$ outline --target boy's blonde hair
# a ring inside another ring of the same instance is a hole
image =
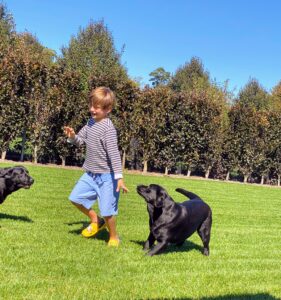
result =
[[[94,89],[93,89],[90,94],[89,97],[89,104],[92,106],[101,106],[103,110],[104,109],[112,109],[115,103],[115,96],[114,94],[109,88],[105,87],[98,87]]]

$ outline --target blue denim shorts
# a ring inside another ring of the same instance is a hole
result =
[[[101,216],[110,216],[118,214],[118,208],[119,192],[116,192],[117,186],[117,180],[114,179],[114,174],[110,173],[102,174],[94,174],[90,172],[85,172],[80,178],[73,189],[69,197],[72,202],[83,205],[85,208],[90,209],[97,200]]]

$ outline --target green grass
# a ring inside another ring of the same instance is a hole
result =
[[[0,299],[149,299],[281,299],[281,252],[280,248],[281,226],[281,189],[224,182],[135,175],[125,174],[125,180],[130,193],[121,195],[118,220],[118,230],[123,243],[119,249],[108,248],[106,243],[108,237],[105,231],[93,239],[85,239],[80,234],[82,227],[86,225],[88,220],[68,202],[68,196],[74,184],[83,171],[76,170],[27,165],[31,175],[35,178],[35,183],[30,190],[20,190],[9,196],[0,208]],[[185,197],[175,192],[175,188],[182,187],[197,193],[213,208],[213,224],[210,248],[210,257],[204,257],[201,253],[201,242],[196,233],[180,248],[170,246],[164,254],[152,257],[145,256],[142,249],[142,242],[148,237],[148,215],[144,201],[135,191],[137,184],[157,183],[165,187],[174,199],[180,203]]]

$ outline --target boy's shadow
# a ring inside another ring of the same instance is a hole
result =
[[[204,248],[188,240],[186,240],[181,246],[173,245],[172,244],[167,246],[167,248],[160,254],[166,254],[174,252],[188,252],[194,250],[196,250],[202,253],[203,249]],[[143,241],[130,240],[132,242],[139,245],[143,247],[143,246],[145,242]]]
[[[20,221],[32,223],[34,221],[29,218],[24,216],[16,216],[3,213],[0,213],[0,219],[8,219],[18,221]]]
[[[69,226],[80,224],[81,224],[81,227],[78,229],[70,230],[69,232],[70,234],[81,235],[81,231],[89,225],[89,222],[83,221],[77,221],[79,222],[65,223]],[[94,236],[95,239],[103,240],[107,241],[109,238],[109,234],[107,230],[105,229],[103,229]]]

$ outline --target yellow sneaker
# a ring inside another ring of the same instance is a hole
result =
[[[108,242],[108,246],[111,247],[118,247],[120,244],[120,240],[118,239],[110,239]]]
[[[96,223],[92,223],[87,227],[84,229],[83,230],[81,233],[83,236],[83,237],[87,237],[86,238],[95,236],[98,232],[105,228],[106,226],[105,222],[103,221],[104,222],[100,225],[99,225]]]

